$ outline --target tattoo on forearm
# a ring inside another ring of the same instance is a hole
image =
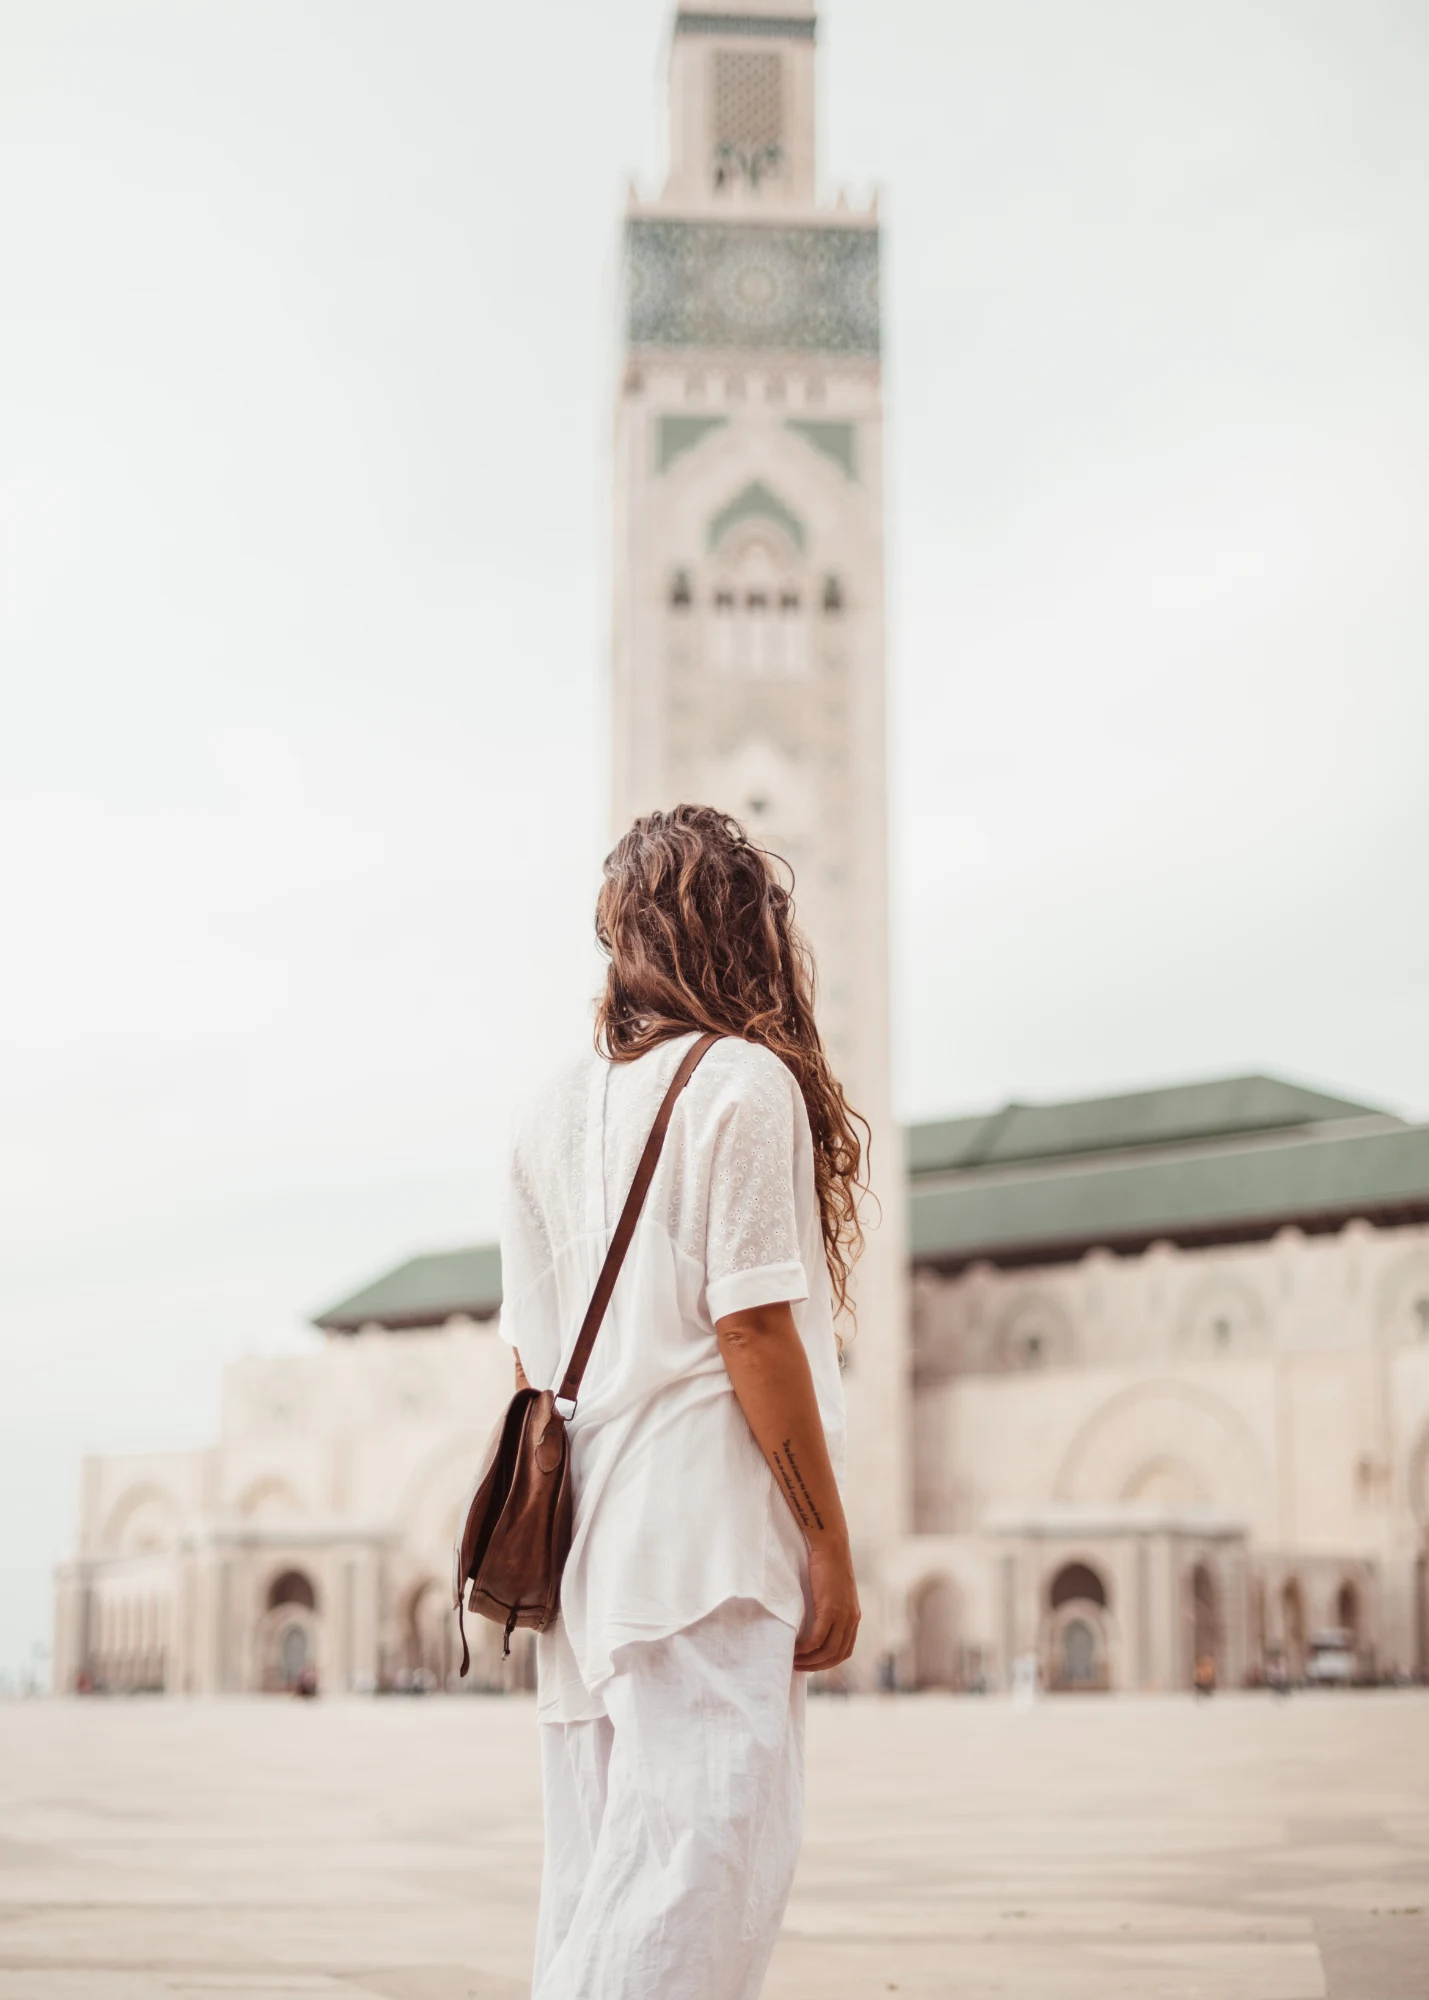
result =
[[[798,1519],[807,1529],[811,1520],[819,1530],[823,1531],[824,1523],[812,1499],[794,1454],[791,1440],[786,1438],[773,1454],[776,1468],[783,1483],[791,1505]]]
[[[782,1481],[790,1505],[801,1524],[807,1529],[809,1525],[809,1517],[800,1499],[781,1451],[777,1450],[773,1453],[775,1467]]]

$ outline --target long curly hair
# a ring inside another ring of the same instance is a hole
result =
[[[799,1083],[809,1120],[825,1259],[837,1310],[850,1312],[849,1278],[863,1244],[858,1202],[866,1187],[867,1121],[850,1106],[828,1062],[814,1016],[815,970],[811,952],[794,921],[789,864],[751,842],[737,820],[708,806],[684,805],[638,818],[607,857],[595,915],[596,938],[610,961],[595,1020],[596,1048],[615,1062],[631,1061],[660,1043],[693,1030],[714,1030],[766,1046],[784,1062]]]

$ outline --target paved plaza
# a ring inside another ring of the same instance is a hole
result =
[[[1424,2000],[1429,1994],[1429,1695],[1385,1694],[1176,1699],[1065,1697],[1019,1713],[1007,1701],[922,1697],[811,1704],[809,1829],[801,1871],[765,1993],[770,2000],[874,2000],[891,1993],[1024,2000]],[[0,2000],[182,2000],[289,1995],[355,2000],[516,2000],[525,1990],[540,1868],[535,1723],[528,1699],[194,1702],[137,1699],[0,1704]]]

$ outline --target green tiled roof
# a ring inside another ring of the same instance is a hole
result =
[[[1333,1228],[1358,1215],[1380,1223],[1429,1220],[1429,1125],[1225,1145],[1205,1144],[1155,1156],[975,1169],[911,1182],[909,1203],[913,1260],[948,1267],[986,1257],[992,1261],[1056,1261],[1095,1246],[1133,1250],[1161,1237],[1184,1243],[1237,1240],[1266,1235],[1290,1222],[1310,1231]]]
[[[330,1332],[351,1333],[370,1323],[397,1330],[438,1325],[454,1314],[486,1319],[498,1311],[501,1295],[500,1252],[493,1244],[415,1257],[315,1318],[314,1324]]]
[[[1252,1076],[1055,1105],[1009,1105],[997,1113],[921,1124],[908,1132],[910,1248],[914,1261],[950,1269],[981,1258],[1002,1262],[1057,1261],[1099,1246],[1130,1251],[1160,1238],[1189,1243],[1247,1239],[1292,1223],[1308,1230],[1332,1228],[1357,1215],[1378,1222],[1429,1221],[1429,1126],[1406,1126],[1369,1106],[1267,1077]],[[489,1318],[500,1305],[500,1254],[496,1245],[481,1246],[416,1257],[316,1318],[316,1325],[338,1334],[374,1323],[395,1330],[438,1325],[453,1315]]]
[[[1384,1115],[1376,1108],[1268,1077],[1250,1076],[1049,1105],[1009,1104],[990,1114],[925,1123],[909,1129],[905,1153],[911,1174],[1144,1147],[1155,1147],[1277,1131],[1342,1119]]]

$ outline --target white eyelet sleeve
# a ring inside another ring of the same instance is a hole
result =
[[[767,1050],[751,1048],[720,1117],[710,1167],[705,1256],[707,1309],[712,1322],[738,1311],[783,1301],[800,1302],[809,1296],[808,1278],[801,1255],[795,1192],[796,1163],[812,1178],[812,1145],[796,1079],[780,1060]]]
[[[549,1235],[519,1141],[512,1150],[500,1236],[502,1300],[497,1329],[501,1337],[521,1354],[523,1365],[545,1371],[553,1365],[551,1330],[560,1324]]]

